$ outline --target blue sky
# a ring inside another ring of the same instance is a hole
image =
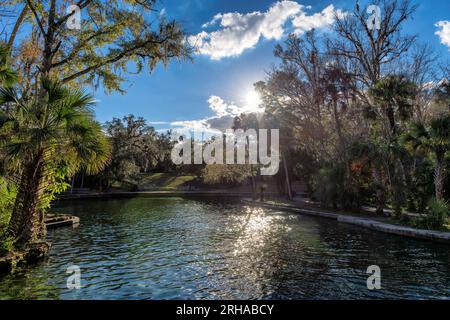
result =
[[[223,38],[218,38],[223,41],[217,46],[204,46],[203,54],[194,55],[194,62],[172,62],[167,68],[159,67],[150,75],[146,70],[139,75],[128,76],[129,83],[124,85],[128,92],[123,95],[116,93],[106,95],[101,88],[95,94],[99,102],[96,109],[96,114],[99,121],[103,122],[132,113],[137,116],[142,116],[159,130],[173,127],[173,122],[206,119],[220,115],[229,114],[233,107],[238,110],[245,105],[250,105],[254,100],[252,95],[253,83],[264,79],[266,71],[277,61],[273,56],[273,48],[276,43],[282,42],[288,32],[307,30],[311,24],[319,23],[321,31],[326,32],[327,16],[331,9],[346,11],[354,6],[355,1],[296,1],[297,5],[292,1],[258,0],[241,0],[237,1],[223,0],[162,0],[159,5],[166,15],[181,22],[186,32],[198,38],[200,32],[223,31],[227,16],[232,23],[243,23],[244,28],[251,28],[253,20],[246,20],[246,14],[257,11],[262,13],[255,18],[270,20],[264,28],[256,32],[263,32],[256,43],[250,41],[251,47],[243,49],[237,46],[228,47]],[[450,23],[440,28],[434,25],[439,21],[450,21],[450,1],[434,0],[416,0],[419,7],[413,19],[405,24],[405,32],[419,35],[420,40],[430,43],[444,59],[448,57],[450,48]],[[295,15],[285,19],[281,27],[282,34],[273,29],[273,16],[264,16],[272,6],[277,5],[284,10],[290,8],[295,11]],[[219,16],[215,24],[202,29],[204,24],[212,20],[215,15],[231,13],[232,14]],[[434,32],[439,30],[443,31],[441,38]],[[237,50],[232,56],[226,51]],[[447,46],[441,43],[441,39],[447,40]],[[216,100],[209,100],[214,95]],[[303,5],[299,12],[299,5]]]

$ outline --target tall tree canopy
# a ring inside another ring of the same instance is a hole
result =
[[[102,83],[107,90],[122,90],[120,86],[126,73],[140,71],[146,66],[152,71],[158,63],[168,64],[171,58],[190,58],[190,50],[181,27],[177,22],[168,20],[158,12],[156,0],[80,0],[76,2],[63,0],[5,0],[0,5],[0,9],[16,12],[16,15],[1,18],[4,27],[3,36],[17,63],[24,92],[29,93],[40,76],[55,77],[63,83],[74,81],[80,84],[98,85]],[[66,24],[73,14],[66,11],[73,3],[81,9],[81,29],[69,29]]]

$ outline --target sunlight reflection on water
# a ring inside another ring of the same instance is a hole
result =
[[[336,299],[397,298],[449,298],[450,278],[450,256],[447,246],[396,237],[329,220],[302,216],[280,211],[251,207],[231,202],[187,200],[179,198],[153,199],[138,198],[121,200],[64,202],[53,210],[80,216],[82,225],[77,229],[59,229],[49,232],[53,247],[48,261],[0,279],[0,298],[55,299]],[[373,264],[380,265],[382,272],[382,291],[369,291],[366,286],[366,268]],[[66,287],[66,268],[72,264],[80,265],[82,272],[82,289],[70,291]]]

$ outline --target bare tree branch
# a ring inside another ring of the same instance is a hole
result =
[[[31,0],[26,0],[27,4],[33,13],[34,16],[37,24],[39,28],[43,35],[46,35],[46,32],[41,21],[37,12]]]

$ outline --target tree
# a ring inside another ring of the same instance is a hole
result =
[[[384,215],[384,209],[386,204],[385,193],[383,190],[384,186],[382,174],[384,165],[383,166],[383,162],[385,157],[383,153],[383,147],[377,144],[376,140],[360,141],[354,143],[350,148],[353,156],[359,158],[364,158],[371,168],[372,178],[373,181],[372,184],[375,194],[376,202],[376,215]]]
[[[281,65],[270,72],[266,81],[258,85],[266,111],[278,124],[281,129],[281,137],[284,155],[292,155],[293,150],[306,152],[318,163],[322,165],[330,165],[338,161],[345,167],[346,185],[350,186],[348,157],[347,152],[348,141],[355,136],[363,136],[367,126],[362,124],[355,111],[355,85],[351,74],[341,65],[341,61],[331,54],[322,38],[313,30],[300,37],[291,34],[283,45],[276,46],[275,55],[281,59]],[[311,180],[316,176],[318,172],[311,172]],[[311,185],[316,184],[313,180],[307,182]]]
[[[381,12],[380,30],[370,30],[367,24],[368,17],[367,12],[368,6],[360,6],[358,2],[351,14],[340,15],[336,15],[335,19],[334,30],[338,36],[330,41],[329,46],[332,55],[345,59],[350,64],[355,78],[361,83],[360,88],[366,88],[371,87],[387,73],[390,69],[395,68],[395,64],[400,60],[405,60],[408,51],[415,42],[417,37],[414,35],[403,35],[401,32],[404,22],[411,18],[413,14],[416,10],[418,6],[412,4],[411,0],[375,0],[369,4],[380,6]]]
[[[413,123],[409,132],[403,137],[403,141],[414,151],[420,151],[433,154],[435,162],[434,178],[435,192],[435,196],[437,200],[444,200],[444,181],[446,173],[445,160],[445,155],[450,149],[450,115],[448,114],[434,119],[427,125],[420,123]]]
[[[425,57],[426,48],[410,54],[411,49],[416,43],[416,35],[403,35],[402,28],[405,22],[412,17],[417,8],[410,0],[376,0],[362,7],[358,1],[354,9],[350,14],[336,15],[334,27],[337,36],[329,39],[327,45],[330,56],[342,66],[346,66],[347,73],[351,75],[352,94],[360,101],[361,110],[367,121],[369,130],[366,135],[374,138],[381,137],[376,145],[381,146],[390,146],[397,134],[398,113],[403,117],[409,116],[403,111],[412,112],[412,105],[409,109],[409,102],[407,80],[395,76],[389,77],[389,75],[399,73],[399,68],[409,69],[410,78],[423,79],[423,67],[430,62]],[[375,5],[381,8],[379,30],[373,30],[368,27],[368,5]],[[397,191],[398,185],[395,181],[401,181],[404,185],[404,167],[396,154],[394,160],[395,169],[393,175],[387,179]],[[389,158],[393,154],[382,152],[385,172],[389,172]],[[381,168],[376,165],[374,175],[379,182],[383,182]],[[383,186],[379,188],[377,203],[381,205],[384,201]],[[399,201],[395,200],[397,211],[400,211]],[[405,66],[405,62],[409,62],[409,66]],[[394,199],[400,198],[394,195]],[[381,212],[380,206],[377,210]]]
[[[154,169],[169,169],[170,153],[171,148],[170,135],[158,134],[153,127],[148,126],[143,118],[132,115],[128,115],[122,119],[115,118],[111,121],[106,123],[106,132],[112,145],[113,150],[111,160],[109,164],[105,169],[100,176],[105,187],[109,187],[114,182],[127,182],[135,184],[139,179],[139,173],[148,173]]]
[[[230,164],[232,165],[222,164],[211,164],[206,166],[202,171],[202,175],[203,181],[207,184],[213,184],[238,185],[244,183],[250,177],[254,175],[251,172],[252,168],[250,166],[246,165]],[[256,196],[253,194],[254,198]]]
[[[3,154],[0,150],[0,256],[3,251],[8,251],[8,243],[4,241],[6,231],[10,220],[12,208],[13,208],[16,195],[16,188],[14,184],[10,183],[5,179],[6,173],[6,162]],[[0,86],[9,87],[14,84],[17,79],[17,74],[10,68],[9,53],[5,44],[0,43]],[[5,135],[4,139],[9,137]]]
[[[12,8],[21,8],[20,13],[3,34],[7,36],[7,50],[12,53],[19,79],[16,90],[3,89],[2,112],[2,130],[10,131],[15,140],[5,140],[5,150],[17,164],[15,171],[19,189],[10,224],[9,233],[20,246],[42,238],[43,209],[57,190],[53,190],[51,180],[60,180],[67,175],[73,174],[72,169],[80,166],[68,164],[74,159],[87,159],[88,167],[94,172],[103,166],[107,158],[107,144],[101,133],[101,129],[87,110],[92,101],[90,97],[62,86],[66,84],[76,87],[91,85],[97,88],[100,84],[108,91],[123,91],[120,86],[125,80],[124,74],[141,71],[146,65],[151,71],[160,63],[167,65],[172,58],[189,59],[191,51],[179,24],[174,21],[168,21],[156,11],[156,0],[79,0],[74,3],[63,0],[7,0],[0,3],[0,11],[13,12]],[[65,25],[75,12],[65,12],[70,4],[75,4],[83,11],[81,28],[73,31]],[[63,135],[70,132],[76,140],[85,135],[87,145],[78,144],[85,149],[78,150],[72,143],[77,142]],[[74,121],[83,119],[82,114],[86,117],[78,126]],[[99,168],[93,171],[96,162]],[[20,30],[22,37],[16,37]],[[68,150],[60,143],[66,143]],[[133,61],[134,69],[129,66]]]
[[[49,206],[55,195],[66,188],[65,178],[74,174],[81,168],[91,173],[98,172],[108,161],[110,148],[99,123],[95,121],[91,108],[94,104],[93,97],[79,90],[67,88],[59,83],[44,79],[41,84],[47,93],[45,97],[35,97],[29,100],[22,97],[12,88],[0,88],[0,143],[1,151],[9,161],[12,173],[10,178],[14,180],[18,186],[17,195],[8,229],[8,236],[14,241],[16,249],[25,249],[31,243],[45,240],[45,228],[44,219],[45,209]],[[45,104],[40,103],[44,100]]]
[[[401,75],[389,75],[376,82],[374,86],[369,89],[369,93],[374,103],[376,109],[375,113],[379,115],[382,120],[374,119],[375,124],[380,123],[382,128],[377,128],[377,131],[381,131],[383,138],[379,146],[384,146],[387,152],[381,153],[385,155],[384,159],[379,159],[385,163],[385,170],[388,174],[392,198],[395,214],[400,215],[402,206],[406,200],[404,190],[406,187],[406,172],[405,167],[401,159],[404,151],[398,141],[398,135],[402,125],[413,116],[413,102],[417,94],[418,89],[414,83]]]
[[[173,58],[190,58],[191,49],[184,40],[185,36],[179,24],[174,21],[169,21],[156,10],[157,0],[149,0],[132,1],[126,0],[81,0],[74,2],[63,0],[47,0],[43,1],[27,0],[10,0],[1,3],[0,7],[9,8],[22,8],[8,33],[7,46],[14,54],[22,78],[23,90],[30,94],[34,89],[33,83],[39,81],[40,77],[57,77],[63,83],[74,82],[97,86],[102,83],[106,90],[122,90],[120,85],[125,79],[122,74],[141,71],[146,64],[151,71],[160,63],[167,64]],[[76,4],[82,11],[81,29],[72,30],[65,25],[73,13],[65,12],[70,4]],[[130,68],[129,62],[135,63],[135,68]],[[19,29],[22,34],[20,38],[16,36]]]
[[[376,82],[374,86],[369,90],[371,96],[374,100],[376,105],[381,109],[381,113],[385,116],[388,121],[390,134],[394,139],[398,131],[398,120],[407,120],[412,116],[413,110],[412,102],[417,94],[418,90],[415,84],[404,77],[400,75],[390,75]]]
[[[260,126],[256,114],[252,113],[245,114],[245,113],[239,116],[235,117],[233,123],[233,130],[238,130],[240,129],[245,131],[250,129],[259,130]],[[255,174],[255,171],[258,172],[258,167],[250,163],[247,169],[245,167],[248,165],[243,165],[243,170],[242,168],[235,170],[238,176],[239,177],[235,179],[238,180],[242,177],[245,177],[245,173],[248,172],[251,180],[252,192],[252,199],[256,200],[257,196],[257,192],[256,188],[257,186]],[[250,146],[250,139],[251,138],[247,137],[247,145]],[[249,148],[245,151],[248,153]],[[207,169],[205,172],[209,172]]]

